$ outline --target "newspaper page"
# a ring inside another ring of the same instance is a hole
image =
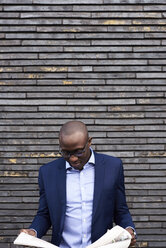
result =
[[[118,225],[109,230],[100,238],[96,241],[90,245],[85,248],[128,248],[130,244],[131,240],[131,236],[130,233]],[[58,248],[58,246],[56,246],[48,242],[30,235],[23,232],[21,232],[14,242],[15,245],[20,245],[33,247],[48,248]]]
[[[41,239],[35,237],[31,235],[27,234],[23,232],[22,231],[14,241],[15,246],[16,245],[20,245],[33,247],[48,248],[58,248],[58,247],[48,242]]]
[[[114,226],[111,230],[108,230],[103,236],[93,243],[86,248],[128,248],[130,244],[131,240],[131,236],[129,232],[123,228],[117,225],[118,226]]]

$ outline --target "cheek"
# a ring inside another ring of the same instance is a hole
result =
[[[89,152],[85,153],[85,155],[81,157],[81,160],[87,162],[89,159],[89,154],[88,153]]]

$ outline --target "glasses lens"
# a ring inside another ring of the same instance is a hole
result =
[[[80,151],[72,154],[77,157],[81,157],[83,155],[84,151]]]
[[[86,147],[88,143],[88,141],[83,149],[81,149],[71,152],[63,150],[59,150],[61,151],[59,152],[63,157],[67,157],[68,158],[73,155],[77,157],[81,157],[84,153],[86,149]]]
[[[60,154],[65,157],[69,157],[70,155],[70,153],[66,151],[62,151],[61,149]]]

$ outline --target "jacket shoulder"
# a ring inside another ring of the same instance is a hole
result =
[[[63,167],[64,163],[65,165],[65,160],[63,158],[59,158],[57,159],[56,159],[50,162],[45,164],[40,167],[40,170],[45,171],[46,170],[55,169],[61,167]]]
[[[107,164],[116,165],[117,166],[118,165],[122,165],[122,160],[119,158],[114,156],[106,155],[108,154],[97,153],[95,152],[96,159],[100,159],[105,160],[103,161]]]

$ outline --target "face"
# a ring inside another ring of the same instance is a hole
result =
[[[90,149],[91,141],[93,139],[89,138],[87,140],[87,135],[86,137],[81,133],[75,133],[75,134],[68,136],[69,135],[65,136],[63,134],[60,138],[59,142],[60,144],[60,148],[62,152],[62,155],[65,159],[72,167],[76,169],[81,170],[83,167],[88,161],[90,157],[91,153]]]

